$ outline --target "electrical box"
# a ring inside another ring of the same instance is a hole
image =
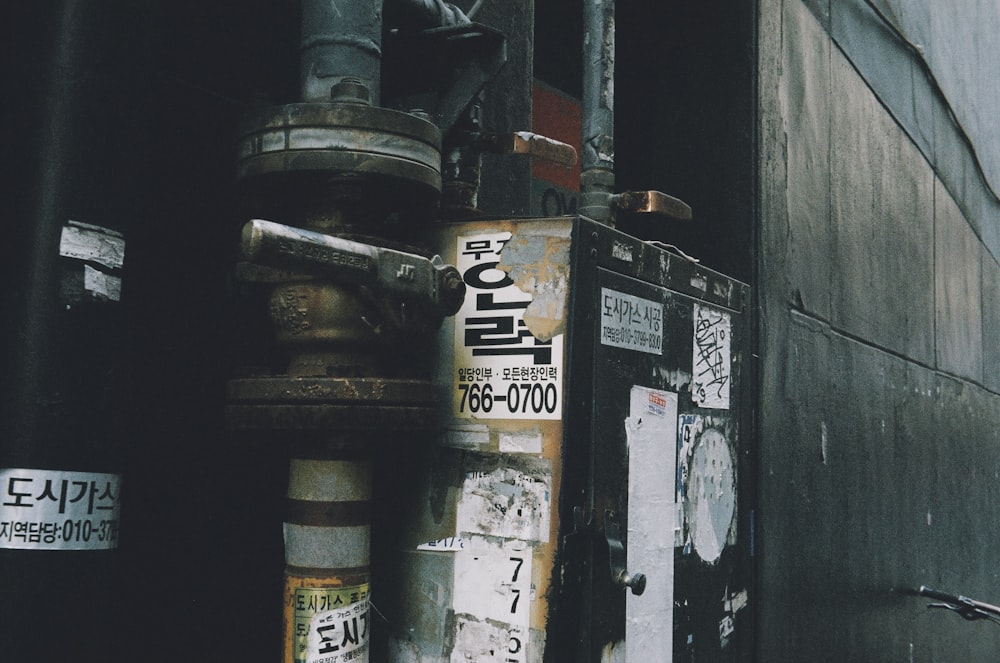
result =
[[[401,551],[384,592],[375,587],[373,602],[389,622],[389,661],[540,662],[746,661],[751,659],[753,528],[748,346],[748,286],[702,266],[673,248],[647,243],[590,220],[574,216],[524,220],[482,221],[444,225],[436,232],[434,250],[462,273],[468,290],[463,307],[441,330],[436,383],[442,405],[439,440],[429,453],[398,539]]]

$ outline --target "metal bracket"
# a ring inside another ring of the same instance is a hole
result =
[[[386,35],[383,42],[383,95],[391,106],[408,110],[419,108],[430,114],[443,134],[447,133],[483,87],[497,75],[507,60],[505,36],[497,30],[477,23],[468,23],[413,32],[394,30]]]

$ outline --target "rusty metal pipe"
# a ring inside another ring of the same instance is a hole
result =
[[[611,197],[614,187],[614,71],[615,49],[614,0],[584,0],[583,92],[582,103],[581,215],[612,226]]]

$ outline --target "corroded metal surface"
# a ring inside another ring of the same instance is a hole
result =
[[[340,404],[347,403],[384,406],[404,404],[411,405],[432,405],[435,401],[433,388],[430,383],[420,380],[393,380],[377,378],[318,378],[279,376],[275,377],[236,379],[228,383],[228,395],[231,403],[250,404],[260,404],[265,403],[287,405],[298,404]]]
[[[432,123],[410,114],[392,110],[345,103],[298,103],[269,108],[246,119],[239,149],[238,174],[240,178],[292,172],[325,171],[351,178],[378,177],[415,184],[433,191],[440,191],[440,133]]]

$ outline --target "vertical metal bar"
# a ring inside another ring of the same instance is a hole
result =
[[[607,225],[612,225],[610,202],[614,186],[614,102],[615,18],[613,0],[584,0],[583,91],[582,107],[581,214]]]

